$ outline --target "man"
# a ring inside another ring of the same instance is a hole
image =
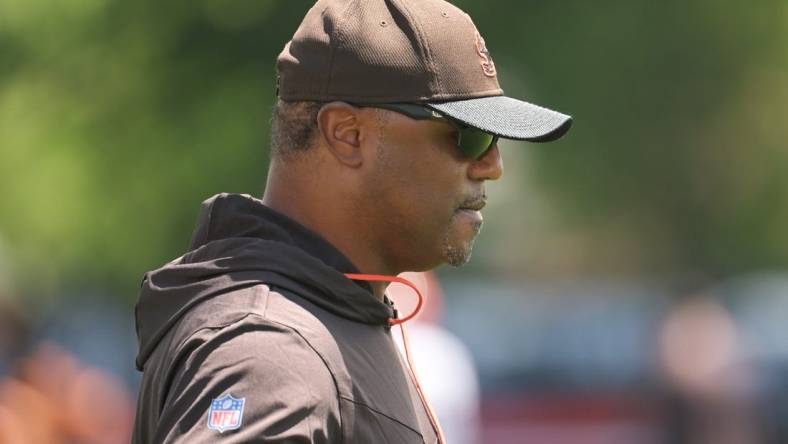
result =
[[[481,227],[485,180],[497,180],[503,172],[497,137],[535,141],[551,141],[569,130],[570,117],[504,96],[496,77],[496,67],[470,17],[442,0],[320,0],[310,11],[277,60],[279,80],[272,139],[272,159],[263,200],[243,195],[219,195],[205,201],[187,254],[146,275],[136,311],[140,348],[136,366],[144,371],[133,442],[386,443],[442,443],[440,429],[409,367],[400,357],[391,338],[391,325],[403,321],[384,293],[390,277],[406,270],[426,270],[443,263],[461,265],[469,259],[473,240]]]

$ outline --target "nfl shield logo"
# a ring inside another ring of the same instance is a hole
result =
[[[221,397],[213,399],[208,414],[208,421],[207,425],[209,429],[217,430],[221,433],[227,430],[231,430],[238,429],[241,425],[244,406],[245,402],[245,398],[238,399],[229,394],[227,394]]]

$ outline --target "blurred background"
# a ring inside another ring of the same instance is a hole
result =
[[[468,267],[436,270],[443,301],[431,322],[466,365],[467,398],[474,425],[468,443],[601,443],[730,444],[788,443],[788,124],[788,1],[737,2],[713,0],[499,1],[461,0],[454,3],[470,13],[491,51],[506,93],[571,114],[576,122],[567,137],[548,145],[501,142],[507,174],[489,187],[485,226]],[[268,126],[275,94],[274,60],[312,3],[304,0],[58,0],[40,1],[0,0],[0,186],[6,190],[0,200],[0,443],[127,443],[140,378],[132,363],[137,350],[132,310],[142,273],[184,253],[200,202],[221,191],[262,195],[268,159]],[[430,354],[420,367],[440,367],[439,356]],[[453,412],[438,410],[448,424]]]

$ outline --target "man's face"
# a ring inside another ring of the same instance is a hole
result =
[[[377,161],[367,180],[365,200],[369,204],[371,223],[375,228],[376,242],[392,265],[398,269],[417,271],[429,269],[443,263],[459,266],[467,262],[470,257],[473,241],[482,226],[481,208],[486,200],[484,181],[498,179],[502,174],[502,162],[497,146],[492,147],[478,159],[470,159],[457,148],[457,129],[447,122],[424,120],[415,120],[395,112],[379,111],[385,114],[385,124],[381,125]]]

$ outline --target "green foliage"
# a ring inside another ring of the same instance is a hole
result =
[[[268,122],[274,97],[274,60],[311,3],[306,1],[236,0],[163,1],[79,0],[36,1],[0,0],[0,180],[5,192],[0,202],[0,239],[22,285],[39,293],[96,287],[112,290],[131,300],[141,273],[184,252],[200,201],[219,191],[261,194],[267,167]],[[690,1],[509,1],[457,3],[473,16],[495,58],[506,92],[574,114],[576,125],[565,140],[543,147],[530,147],[532,173],[539,188],[560,211],[551,224],[537,227],[546,246],[569,231],[585,253],[570,269],[579,272],[666,272],[688,269],[725,275],[757,268],[785,266],[788,261],[788,197],[786,140],[788,12],[780,0],[749,3]],[[526,260],[521,269],[539,268]]]
[[[538,90],[511,90],[575,115],[575,125],[567,138],[552,145],[533,149],[532,172],[552,203],[560,207],[559,227],[546,227],[545,232],[573,233],[585,254],[571,267],[572,271],[670,273],[681,271],[697,272],[719,277],[760,268],[783,267],[788,263],[787,223],[788,187],[785,114],[788,109],[788,9],[783,1],[743,3],[696,0],[688,2],[610,1],[600,3],[579,1],[497,3],[475,21],[486,32],[489,46],[505,57],[510,76],[527,78],[524,84]],[[546,250],[554,237],[542,236]]]
[[[64,0],[57,2],[0,1],[0,179],[6,192],[0,204],[0,235],[25,285],[41,290],[99,286],[132,294],[142,273],[184,251],[200,201],[221,190],[261,193],[267,167],[267,130],[274,85],[272,61],[308,6],[282,2],[237,1],[167,2],[140,1]]]

